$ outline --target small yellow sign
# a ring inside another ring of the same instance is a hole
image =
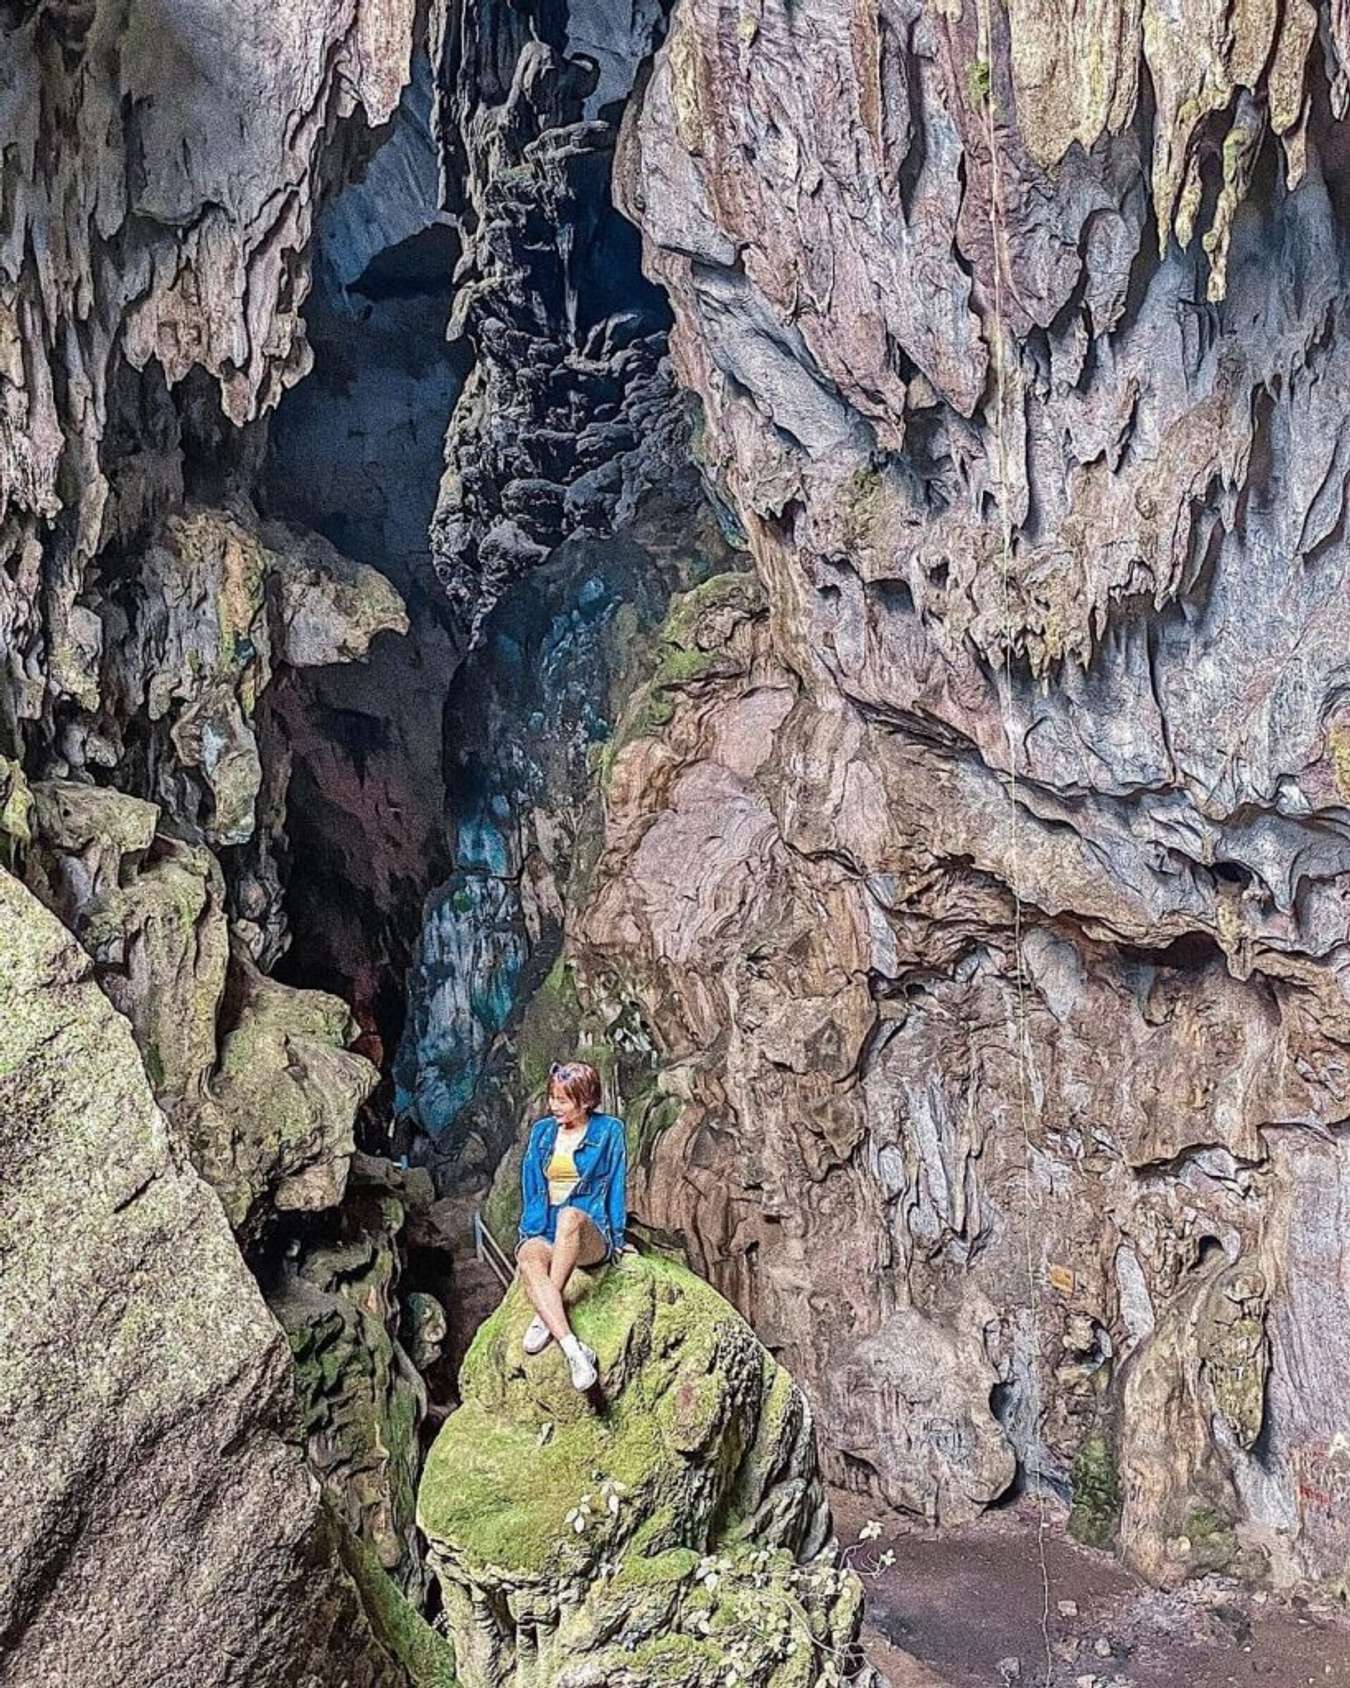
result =
[[[1048,1275],[1050,1286],[1059,1293],[1069,1295],[1074,1292],[1076,1280],[1074,1270],[1066,1265],[1051,1264],[1048,1269]]]

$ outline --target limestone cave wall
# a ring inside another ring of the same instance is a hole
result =
[[[1345,537],[1349,39],[1336,6],[943,4],[326,0],[233,6],[9,0],[0,19],[0,887],[4,908],[0,1314],[30,1350],[33,1280],[88,1355],[140,1313],[163,1368],[147,1402],[134,1353],[112,1345],[99,1387],[146,1410],[79,1446],[34,1504],[56,1537],[16,1533],[0,1678],[59,1658],[69,1591],[115,1561],[118,1497],[143,1505],[129,1449],[199,1434],[250,1453],[237,1472],[169,1458],[166,1563],[245,1516],[270,1520],[264,1590],[234,1587],[208,1634],[184,1607],[161,1651],[128,1644],[102,1680],[224,1682],[246,1634],[256,1681],[337,1680],[333,1638],[354,1623],[369,1681],[436,1680],[413,1498],[424,1445],[483,1297],[465,1239],[471,1209],[510,1231],[517,1142],[555,1054],[589,1051],[631,1127],[636,1235],[687,1260],[730,1298],[811,1399],[827,1475],[938,1523],[966,1520],[1031,1484],[1064,1496],[1076,1530],[1163,1581],[1215,1566],[1282,1583],[1344,1574],[1350,1356],[1344,1227],[1350,754]],[[31,1452],[80,1380],[26,1366],[0,1385],[0,1432]],[[55,1269],[51,1229],[96,1239],[112,1302]],[[123,1107],[91,1108],[109,1072]]]
[[[756,581],[692,641],[719,659],[681,688],[669,721],[614,757],[596,890],[572,930],[583,992],[637,1004],[684,1109],[649,1148],[641,1200],[814,1388],[835,1472],[935,1520],[968,1518],[1029,1476],[1074,1497],[1077,1527],[1162,1579],[1217,1562],[1289,1579],[1341,1574],[1347,1347],[1339,1192],[1346,1178],[1345,365],[1345,41],[1334,9],[1225,7],[719,6],[684,0],[625,134],[619,192],[673,305],[675,369],[703,403],[702,459],[747,532]]]

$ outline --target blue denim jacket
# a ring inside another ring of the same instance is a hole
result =
[[[612,1257],[623,1247],[626,1222],[626,1138],[623,1123],[613,1115],[593,1113],[574,1157],[579,1180],[566,1205],[580,1207],[597,1227]],[[560,1123],[552,1115],[537,1120],[532,1129],[522,1164],[522,1211],[517,1246],[533,1237],[551,1234],[546,1168],[551,1158]]]

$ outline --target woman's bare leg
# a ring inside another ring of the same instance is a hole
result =
[[[571,1334],[560,1291],[550,1278],[551,1262],[556,1250],[541,1238],[534,1238],[522,1245],[517,1256],[517,1263],[525,1293],[553,1338],[559,1342]]]
[[[578,1265],[583,1267],[596,1264],[603,1260],[607,1251],[603,1240],[594,1224],[580,1208],[566,1207],[559,1213],[556,1229],[556,1238],[548,1271],[549,1278],[561,1298],[574,1268]]]
[[[606,1256],[606,1246],[596,1227],[580,1209],[564,1208],[558,1217],[555,1243],[551,1246],[541,1238],[531,1239],[520,1248],[517,1261],[526,1294],[551,1335],[560,1343],[571,1334],[562,1295],[575,1267],[597,1264]]]

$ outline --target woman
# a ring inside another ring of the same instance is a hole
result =
[[[569,1326],[562,1296],[574,1267],[595,1265],[615,1258],[625,1247],[626,1201],[626,1143],[623,1122],[599,1111],[602,1084],[597,1069],[585,1062],[552,1065],[548,1091],[550,1113],[533,1126],[522,1165],[522,1212],[516,1256],[525,1291],[537,1312],[522,1340],[526,1354],[538,1354],[552,1338],[558,1341],[566,1359],[572,1384],[581,1392],[590,1389],[597,1380],[596,1355],[576,1338]]]

